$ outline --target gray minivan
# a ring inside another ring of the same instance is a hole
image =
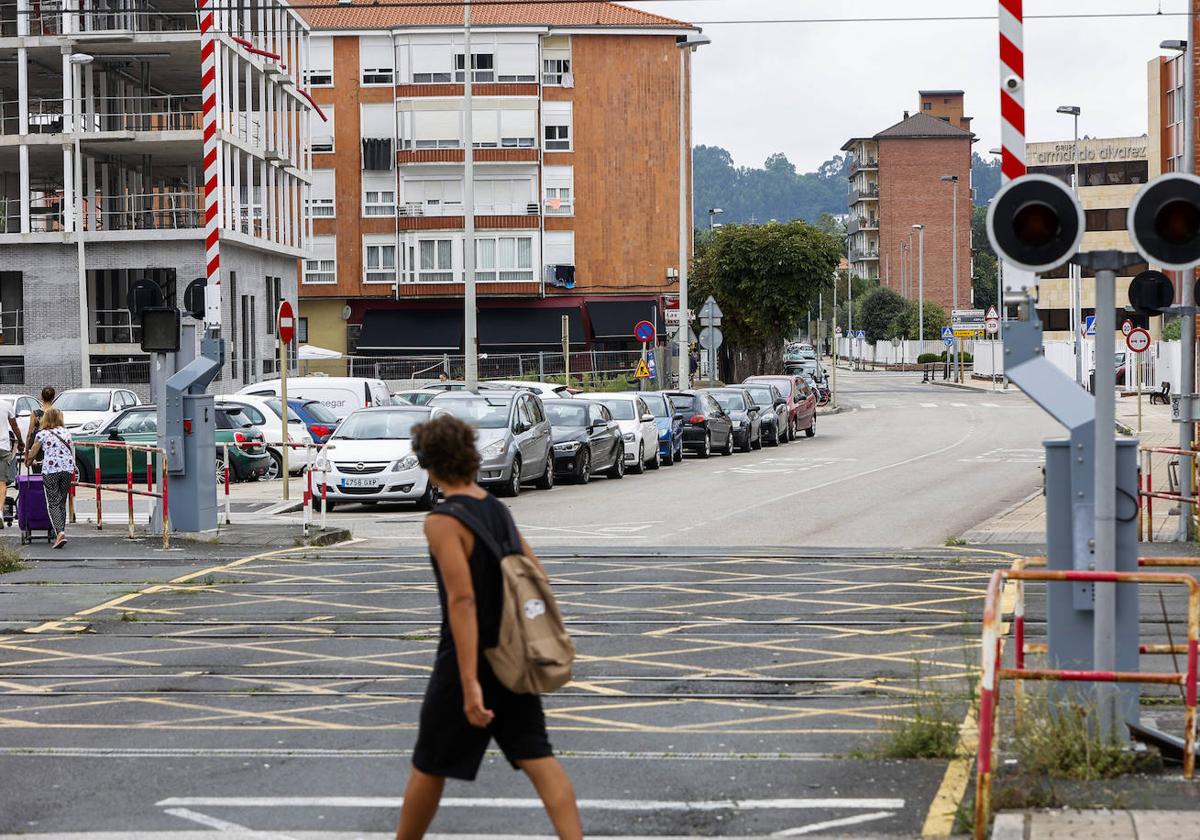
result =
[[[477,429],[477,445],[481,458],[478,483],[495,489],[498,495],[517,496],[523,483],[533,482],[538,489],[552,489],[554,481],[551,428],[540,398],[529,392],[488,391],[481,393],[455,391],[440,394],[429,403],[429,407],[444,409]]]

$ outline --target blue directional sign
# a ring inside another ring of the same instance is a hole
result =
[[[1091,337],[1095,336],[1095,315],[1085,316],[1085,336]]]
[[[943,338],[944,345],[948,347],[953,347],[955,343],[955,340],[953,336]]]
[[[655,379],[657,378],[655,355],[654,353],[649,353],[647,357],[648,363],[648,369],[650,374],[650,378]]]
[[[954,336],[951,327],[947,326],[942,328],[941,336],[943,340],[949,343],[953,343]]]
[[[865,335],[865,331],[861,330],[859,330],[856,335],[857,339],[862,340],[864,340],[866,336]]]

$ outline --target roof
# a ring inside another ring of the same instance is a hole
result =
[[[853,137],[846,141],[840,149],[844,151],[850,151],[855,144],[859,142],[869,142],[874,140],[876,138],[869,136],[864,137]]]
[[[919,112],[876,134],[874,139],[901,138],[963,138],[970,139],[974,136],[971,132],[957,127],[944,120]]]
[[[963,90],[947,89],[931,89],[929,90],[919,90],[918,93],[921,96],[931,96],[940,95],[944,96],[955,95],[961,96],[965,94]]]
[[[519,0],[519,2],[481,4],[472,7],[472,24],[480,26],[505,26],[532,25],[566,27],[658,27],[691,28],[689,24],[670,18],[637,10],[611,2],[584,2],[562,3]],[[340,3],[336,0],[308,0],[307,7],[298,10],[314,30],[346,30],[460,26],[463,22],[463,7],[440,0],[412,0],[393,6],[373,6],[366,0],[355,0],[351,3]]]

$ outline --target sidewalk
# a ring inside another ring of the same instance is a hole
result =
[[[1200,813],[1193,811],[1159,811],[1057,810],[1051,811],[1004,813],[997,815],[993,825],[992,840],[1064,840],[1068,838],[1092,838],[1096,840],[1162,840],[1166,838],[1196,837]]]

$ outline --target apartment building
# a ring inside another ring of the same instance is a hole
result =
[[[167,305],[181,305],[185,286],[205,273],[200,37],[196,3],[179,0],[91,0],[87,4],[0,0],[0,133],[0,383],[6,390],[149,382],[149,360],[139,352],[140,332],[127,309],[128,288],[142,280],[157,284]],[[283,0],[239,0],[238,5],[216,4],[215,51],[219,82],[217,94],[221,256],[228,361],[221,375],[230,387],[276,373],[275,312],[280,299],[297,297],[297,261],[308,248],[303,199],[308,187],[308,102],[302,90],[308,26]]]
[[[471,58],[476,282],[479,301],[479,352],[560,350],[562,315],[570,317],[572,347],[628,347],[636,321],[652,318],[678,290],[679,178],[690,180],[690,171],[679,172],[680,76],[690,74],[690,54],[676,42],[694,28],[674,20],[605,2],[561,4],[482,4],[473,9]],[[366,9],[322,1],[322,7],[302,11],[312,28],[307,82],[330,122],[311,122],[314,168],[310,210],[313,220],[313,251],[305,260],[300,288],[301,340],[358,356],[455,354],[463,351],[465,80],[463,9],[452,4]]]
[[[971,118],[964,114],[964,92],[955,90],[920,90],[917,113],[904,112],[903,120],[871,136],[854,137],[841,147],[849,156],[849,213],[850,261],[855,276],[873,279],[915,301],[919,291],[919,242],[913,224],[924,225],[924,299],[950,310],[954,299],[953,250],[958,250],[958,308],[971,307],[971,147],[975,137],[970,130]],[[958,240],[954,241],[956,219]]]

